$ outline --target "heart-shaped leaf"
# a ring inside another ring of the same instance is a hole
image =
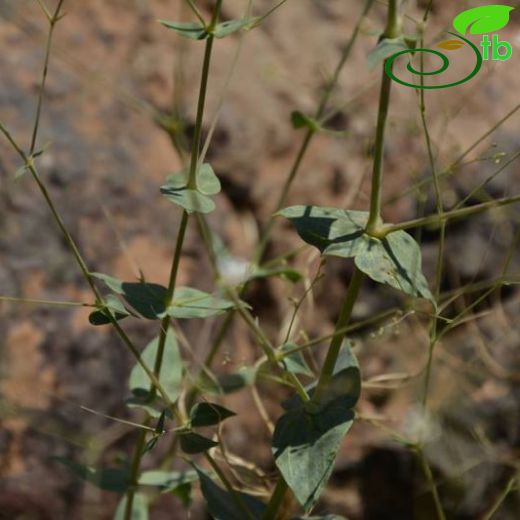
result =
[[[202,402],[195,405],[190,412],[190,423],[192,427],[202,427],[216,425],[228,418],[236,415],[235,413],[215,403]]]
[[[161,193],[171,202],[183,208],[188,214],[197,213],[208,214],[214,210],[216,206],[212,199],[196,190],[193,190],[185,188],[172,188],[167,185],[160,187]]]
[[[105,299],[105,305],[89,315],[89,322],[93,325],[98,326],[112,323],[112,319],[119,321],[131,315],[130,313],[118,299],[113,295],[108,295]]]
[[[505,5],[487,5],[473,8],[463,11],[456,16],[453,21],[453,26],[460,34],[483,34],[497,31],[506,26],[509,22],[510,12],[515,8]]]
[[[313,400],[315,383],[308,388],[311,401],[305,404],[298,396],[282,404],[287,411],[276,423],[272,448],[276,464],[291,489],[302,506],[307,510],[315,505],[332,472],[337,453],[343,438],[353,423],[354,415],[352,408],[357,402],[360,392],[360,375],[357,361],[346,341],[330,382],[324,389],[318,402]]]
[[[218,443],[212,440],[198,434],[194,432],[188,431],[189,432],[179,433],[179,439],[181,448],[184,453],[191,454],[196,454],[205,452],[214,447],[218,445]]]
[[[198,23],[186,22],[175,22],[164,20],[159,20],[160,23],[167,28],[172,30],[181,36],[188,39],[201,40],[205,39],[209,36],[206,31],[205,27]]]
[[[247,18],[235,20],[231,20],[219,23],[213,31],[214,36],[217,38],[223,38],[242,29],[251,29],[257,24],[261,17],[253,17],[251,18]]]
[[[164,348],[161,371],[158,379],[172,402],[176,400],[180,393],[183,374],[183,366],[174,330],[170,328],[167,333]],[[148,392],[151,385],[149,378],[141,366],[136,364],[130,373],[129,384],[130,389],[134,395],[139,395],[140,392]],[[146,346],[141,355],[142,359],[149,368],[153,369],[155,362],[160,339],[157,337]]]
[[[215,296],[200,290],[188,287],[178,287],[174,293],[173,301],[166,311],[168,315],[178,319],[203,318],[221,314],[235,307],[234,302],[221,297]]]
[[[93,276],[101,280],[113,291],[123,296],[127,303],[140,315],[144,318],[154,320],[159,319],[163,316],[166,309],[165,301],[167,292],[166,288],[158,284],[141,282],[124,282],[108,275],[97,273],[92,273]]]
[[[279,364],[282,369],[292,373],[312,377],[314,374],[306,362],[302,353],[298,351],[296,351],[283,356],[283,357],[279,362]],[[285,353],[295,349],[296,345],[290,343],[286,343],[280,347],[280,352]]]
[[[398,38],[385,38],[380,41],[375,48],[370,51],[367,58],[369,70],[372,70],[379,64],[392,55],[409,48],[402,36]]]
[[[293,206],[280,211],[279,214],[290,219],[303,240],[319,249],[324,255],[348,258],[354,257],[356,266],[375,281],[389,285],[415,297],[426,298],[433,302],[433,297],[421,269],[421,254],[419,246],[410,235],[403,231],[397,231],[390,233],[381,239],[368,235],[365,231],[368,216],[368,212],[350,211],[326,207],[304,206]]]

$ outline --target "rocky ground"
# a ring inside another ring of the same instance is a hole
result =
[[[66,17],[57,26],[39,140],[45,151],[38,164],[63,217],[93,270],[132,280],[142,271],[149,281],[166,283],[180,213],[159,195],[158,188],[169,173],[179,169],[182,162],[158,121],[177,107],[185,121],[181,134],[189,140],[193,127],[203,43],[182,40],[159,25],[156,19],[185,17],[179,0],[65,0]],[[91,461],[115,459],[131,447],[134,439],[124,427],[79,409],[82,405],[116,417],[130,417],[123,403],[132,360],[109,330],[89,326],[87,309],[0,303],[0,519],[110,519],[118,497],[81,483],[50,459],[51,455]],[[208,100],[206,135],[216,112],[219,118],[207,156],[224,185],[210,224],[237,259],[249,259],[260,230],[274,209],[277,194],[295,158],[304,133],[291,128],[290,115],[294,109],[311,114],[362,9],[362,1],[322,0],[290,0],[258,29],[216,42]],[[453,518],[477,518],[506,484],[520,441],[518,290],[512,284],[484,300],[475,310],[475,318],[445,337],[437,352],[430,403],[433,413],[428,454]],[[366,58],[384,24],[385,8],[376,2],[333,93],[330,107],[336,111],[328,126],[339,133],[315,137],[287,202],[366,209],[380,72],[368,69]],[[19,160],[3,138],[0,142],[0,296],[89,302],[93,301],[30,176],[13,179]],[[413,457],[371,420],[359,420],[349,434],[321,508],[352,518],[429,518],[430,505]],[[513,58],[507,62],[486,63],[480,75],[463,87],[426,93],[426,109],[438,169],[445,167],[519,104],[520,16],[513,14],[510,24],[499,33],[513,45]],[[354,338],[367,384],[358,410],[364,418],[381,417],[394,429],[410,431],[418,427],[414,412],[421,381],[413,377],[398,385],[376,382],[381,374],[415,374],[425,363],[428,341],[422,315],[412,314],[391,321],[379,330],[366,327]],[[47,31],[45,18],[33,0],[1,0],[0,13],[0,119],[26,148],[30,140]],[[434,210],[433,193],[425,192],[421,203],[414,194],[394,200],[405,189],[430,173],[415,91],[394,86],[385,156],[385,220],[400,221]],[[513,207],[449,225],[443,291],[500,276],[507,250],[518,227],[519,209]],[[443,185],[446,207],[463,198],[518,151],[520,111],[514,113],[469,154]],[[240,393],[226,401],[240,416],[225,433],[233,452],[252,459],[266,471],[272,470],[268,433],[253,408],[250,395]],[[311,338],[331,331],[351,268],[348,263],[329,260],[325,275],[303,313],[303,325]],[[276,281],[254,285],[247,298],[269,335],[278,340],[292,310],[288,296],[301,294],[302,287]],[[178,282],[211,291],[213,280],[195,225],[189,231]],[[258,356],[257,347],[241,325],[234,326],[217,368],[235,369]],[[355,314],[359,321],[400,304],[397,293],[366,284]],[[500,197],[520,193],[518,162],[513,162],[488,185],[487,195]],[[466,4],[435,0],[428,36],[433,41]],[[301,244],[294,232],[281,221],[275,227],[268,254],[275,256]],[[191,321],[181,326],[195,346],[194,359],[202,359],[216,322],[203,328]],[[430,228],[422,236],[425,273],[433,281],[438,231]],[[176,499],[163,496],[151,518],[188,518]],[[317,270],[317,255],[307,249],[294,264],[309,276]],[[239,18],[246,8],[246,0],[225,0],[224,17]],[[137,324],[128,331],[144,345],[154,334],[153,327]],[[497,518],[514,519],[519,503],[514,494]],[[407,13],[420,19],[426,1],[408,2]],[[266,386],[269,412],[279,414],[278,397]],[[520,256],[514,247],[508,273],[518,274]],[[255,0],[254,13],[267,12],[273,0]],[[196,499],[189,518],[206,518]],[[481,201],[474,195],[466,205]]]

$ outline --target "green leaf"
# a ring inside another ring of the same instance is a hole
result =
[[[402,36],[398,38],[385,38],[380,41],[375,48],[370,51],[367,58],[369,70],[372,70],[379,64],[391,56],[403,50],[410,49]]]
[[[14,180],[17,180],[22,177],[25,173],[29,171],[27,164],[24,164],[18,168],[15,172],[14,176]]]
[[[158,435],[154,435],[147,441],[145,445],[142,453],[143,455],[153,450],[157,444],[160,436]]]
[[[354,412],[343,406],[340,402],[336,401],[323,408],[317,413],[307,412],[303,406],[289,410],[277,421],[273,438],[273,452],[276,464],[278,468],[299,502],[307,510],[315,505],[332,472],[338,449],[344,436],[352,425],[354,418]]]
[[[389,285],[412,296],[434,300],[422,271],[420,247],[409,234],[401,230],[390,233],[381,239],[370,236],[364,232],[368,218],[367,212],[341,210],[333,208],[309,206],[293,206],[280,211],[279,214],[290,219],[303,240],[319,249],[323,255],[347,258],[354,257],[356,266],[375,281]]]
[[[221,185],[210,164],[204,163],[198,169],[196,176],[196,190],[188,189],[189,169],[186,168],[178,173],[169,176],[165,185],[162,186],[160,190],[162,194],[172,202],[180,206],[189,213],[197,212],[204,213],[209,213],[215,209],[215,203],[207,196],[219,193],[221,189]]]
[[[282,369],[295,374],[298,374],[312,377],[314,374],[306,362],[303,355],[300,351],[297,351],[283,357],[279,362],[279,364]],[[283,345],[278,349],[282,352],[287,352],[295,349],[298,345],[287,343]]]
[[[196,188],[202,195],[214,195],[220,192],[221,188],[221,184],[213,169],[209,163],[203,163],[198,169],[196,176]],[[189,168],[185,168],[179,172],[168,176],[166,182],[163,188],[177,190],[187,188],[189,175]]]
[[[155,433],[158,434],[163,434],[165,431],[165,424],[167,419],[171,419],[172,418],[172,414],[170,410],[171,409],[165,408],[161,413],[158,419],[155,429]]]
[[[330,207],[306,206],[291,206],[280,211],[276,214],[291,220],[301,238],[307,243],[316,247],[322,252],[330,245],[338,241],[344,242],[349,239],[356,238],[362,235],[368,219],[368,212],[358,211],[348,211]]]
[[[117,279],[107,275],[99,273],[92,273],[93,276],[101,280],[112,290],[118,294],[122,295],[128,304],[144,318],[154,320],[162,318],[166,309],[165,303],[167,292],[166,288],[158,284],[141,282],[123,282]]]
[[[332,378],[325,387],[319,402],[314,399],[311,403],[307,403],[314,411],[323,407],[333,402],[341,402],[344,407],[349,408],[353,408],[359,399],[361,391],[361,376],[357,359],[352,350],[349,339],[344,339],[334,370]],[[290,410],[305,405],[298,395],[294,395],[291,399],[282,402],[283,409]],[[306,387],[309,396],[313,398],[317,382],[314,382]]]
[[[355,260],[357,267],[375,281],[389,285],[410,295],[434,301],[426,279],[422,273],[421,266],[421,254],[419,246],[411,236],[404,231],[400,230],[389,234],[382,240],[371,238],[367,240],[366,235],[362,238],[366,250],[361,254],[356,255]],[[324,254],[330,254],[334,256],[343,256],[327,250]]]
[[[321,127],[320,123],[312,117],[306,115],[299,111],[293,111],[291,114],[291,121],[293,128],[298,129],[303,128],[307,128],[316,132],[320,131]]]
[[[216,38],[223,38],[229,35],[242,29],[249,29],[255,26],[255,25],[260,19],[260,17],[253,17],[251,18],[247,18],[235,20],[231,20],[223,22],[218,24],[214,30],[213,33]]]
[[[97,468],[77,463],[65,457],[52,457],[53,460],[67,467],[73,474],[103,490],[119,493],[124,493],[130,484],[130,475],[128,469],[119,468],[101,467]]]
[[[92,272],[90,275],[104,282],[106,286],[114,292],[118,294],[123,294],[123,287],[122,289],[123,282],[118,279],[106,274],[96,272]]]
[[[167,333],[163,355],[162,366],[159,378],[161,384],[172,402],[176,400],[180,393],[183,374],[183,366],[174,330],[170,328]],[[148,391],[151,385],[150,380],[141,366],[136,364],[130,373],[129,384],[130,390],[135,394],[144,391]],[[159,344],[159,338],[157,337],[146,346],[141,355],[144,362],[149,368],[153,369]]]
[[[160,192],[171,202],[183,208],[189,214],[197,212],[198,213],[207,214],[213,211],[216,206],[212,199],[202,194],[198,191],[185,188],[178,189],[174,188],[170,188],[166,185],[161,187]]]
[[[196,454],[205,452],[214,447],[219,443],[198,434],[194,432],[188,431],[189,432],[179,433],[180,446],[183,452],[189,454]]]
[[[147,503],[146,498],[143,494],[139,493],[135,493],[133,498],[132,507],[132,511],[131,515],[130,520],[148,520],[149,518],[148,507]],[[125,513],[126,503],[127,497],[126,496],[121,499],[118,505],[114,518],[114,520],[125,520]]]
[[[113,295],[108,295],[105,299],[105,306],[100,308],[89,315],[89,322],[93,325],[98,326],[112,323],[110,316],[117,321],[119,321],[131,315],[130,314],[119,300]]]
[[[176,471],[149,470],[142,473],[139,479],[139,485],[148,486],[154,486],[159,488],[163,492],[170,492],[185,484],[194,482],[198,480],[198,474],[193,470],[180,472]]]
[[[498,31],[507,25],[509,21],[510,13],[514,8],[506,5],[487,5],[468,9],[458,14],[453,21],[453,27],[460,33],[465,35],[469,28],[469,34],[483,34]]]
[[[190,422],[192,427],[200,427],[216,425],[228,418],[236,415],[235,413],[215,403],[202,402],[195,405],[190,412]]]
[[[188,39],[201,40],[206,39],[208,36],[205,27],[198,23],[186,22],[173,22],[165,20],[159,20],[160,23],[167,28],[172,30],[181,36]]]
[[[210,164],[204,162],[199,168],[197,175],[197,188],[199,192],[205,195],[213,195],[218,194],[221,190],[221,184],[213,169]]]
[[[209,513],[214,520],[245,520],[247,517],[246,513],[236,503],[234,497],[214,483],[210,477],[201,469],[195,466],[197,472],[200,480],[201,491],[206,502]],[[255,520],[260,520],[265,509],[265,505],[255,497],[239,492],[234,493],[239,497],[243,506],[250,512],[250,516]]]
[[[175,291],[171,305],[168,307],[167,312],[172,317],[181,319],[198,318],[204,318],[221,314],[235,307],[234,302],[220,297],[215,296],[200,290],[188,287],[178,287]]]
[[[283,405],[288,411],[277,421],[273,438],[273,452],[276,464],[289,486],[302,506],[307,510],[315,505],[332,472],[336,456],[343,438],[353,423],[354,415],[352,408],[359,398],[361,377],[356,359],[346,341],[330,382],[324,389],[320,402],[311,401],[304,404],[298,396]],[[312,384],[308,395],[313,396],[316,384]]]

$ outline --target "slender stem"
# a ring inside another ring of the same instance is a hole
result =
[[[284,479],[280,477],[271,496],[270,500],[264,513],[261,520],[277,520],[277,514],[283,503],[288,487]]]
[[[369,218],[367,224],[367,233],[371,234],[376,231],[381,215],[381,200],[383,168],[384,140],[389,107],[391,86],[392,80],[386,73],[383,66],[382,75],[382,79],[379,102],[379,107],[374,152]],[[398,11],[398,0],[389,0],[387,24],[382,38],[395,38],[399,36],[400,32],[400,21]]]
[[[32,161],[21,149],[1,122],[0,123],[0,131],[3,133],[20,156],[25,162],[40,190],[53,216],[56,223],[63,235],[66,243],[77,263],[85,279],[88,283],[96,299],[96,304],[102,304],[104,300],[101,294],[96,286],[88,268],[75,242],[66,227],[60,215],[57,210],[51,197],[44,184],[40,178]],[[171,404],[167,394],[158,379],[143,361],[138,350],[120,326],[116,319],[109,315],[109,319],[120,337],[132,353],[138,363],[165,399],[167,403]]]
[[[362,22],[374,3],[374,0],[367,0],[350,39],[344,48],[331,80],[325,89],[320,100],[314,119],[321,119],[324,115],[331,95],[338,81],[340,74],[346,63],[350,55],[355,42],[359,34]],[[299,171],[304,158],[308,150],[315,133],[313,130],[309,129],[306,133],[290,171],[284,183],[281,194],[276,204],[275,211],[277,211],[285,205],[290,189]],[[220,326],[215,339],[204,363],[204,367],[210,367],[214,360],[225,338],[233,319],[233,314],[228,313]],[[253,255],[253,264],[259,264],[264,256],[275,221],[272,215],[268,222],[257,247]],[[196,391],[189,394],[193,399],[196,395]],[[247,284],[241,290],[241,295],[246,290]]]
[[[44,11],[48,18],[50,26],[47,39],[44,62],[42,77],[40,84],[35,121],[32,134],[29,155],[32,155],[35,150],[37,134],[38,132],[42,107],[49,62],[50,58],[53,34],[55,26],[59,19],[59,16],[64,0],[59,0],[55,10],[51,17],[46,9]]]
[[[520,104],[518,104],[466,149],[450,164],[437,174],[438,179],[452,175],[461,164],[464,159],[480,144],[515,114],[520,108]],[[433,182],[433,177],[430,176],[420,181],[396,195],[391,197],[385,201],[385,204],[389,204],[394,203],[406,196],[418,191],[422,188]]]
[[[357,299],[363,277],[363,273],[356,267],[352,276],[348,290],[336,324],[335,329],[319,379],[313,399],[319,401],[329,382],[333,374],[343,341],[344,334],[338,333],[337,331],[345,328],[349,323],[355,303]]]
[[[214,36],[210,33],[206,41],[205,51],[201,78],[195,127],[191,155],[188,184],[188,188],[192,189],[196,189],[196,173],[197,173],[202,131],[202,126],[207,89]],[[215,9],[214,16],[208,31],[214,27],[218,18],[221,8],[222,0],[218,0]]]
[[[147,432],[144,428],[139,431],[139,436],[135,448],[134,457],[133,457],[130,475],[130,483],[129,490],[127,493],[123,520],[132,520],[133,504],[136,490],[137,490],[139,478],[141,461],[143,456],[146,443],[146,438]],[[146,426],[150,426],[150,417],[147,417],[144,424]]]
[[[220,14],[222,0],[218,0],[213,14],[211,23],[208,29],[209,35],[206,41],[205,51],[201,76],[194,136],[192,144],[188,183],[188,188],[196,190],[196,180],[201,142],[205,103],[207,90],[214,37],[211,33],[217,22]],[[181,256],[189,218],[188,213],[184,210],[182,214],[173,257],[166,296],[166,304],[170,305],[174,295]],[[154,364],[154,377],[159,378],[161,372],[167,335],[170,324],[170,318],[167,314],[161,321],[160,331],[157,351]],[[132,464],[134,479],[138,478],[142,458],[143,436],[141,432]],[[136,487],[132,486],[128,489],[125,515],[124,520],[131,520],[132,505]],[[150,390],[152,400],[155,396],[156,389],[153,385]],[[190,1],[191,8],[195,7]]]
[[[68,230],[35,166],[32,154],[34,150],[37,136],[43,103],[43,99],[49,63],[53,32],[56,24],[60,19],[60,11],[64,0],[59,0],[53,15],[51,16],[42,2],[39,2],[50,23],[50,27],[47,42],[42,78],[40,86],[35,121],[32,136],[29,157],[19,146],[5,126],[0,121],[0,130],[24,162],[25,167],[29,170],[46,202],[57,225],[64,237],[66,244],[76,261],[85,279],[89,285],[96,299],[96,305],[104,304],[104,299],[96,286],[88,268],[74,240]],[[109,315],[110,321],[125,344],[130,350],[139,364],[163,396],[167,403],[171,404],[166,393],[155,376],[143,361],[138,350],[117,322],[115,318]]]
[[[305,135],[294,162],[284,183],[281,194],[276,204],[275,209],[266,226],[261,239],[253,256],[253,263],[259,264],[264,256],[275,221],[274,214],[284,207],[287,201],[288,195],[295,179],[299,171],[304,158],[316,133],[315,129],[308,129]],[[358,37],[362,22],[370,10],[375,0],[367,0],[351,36],[349,40],[343,49],[338,63],[330,80],[323,91],[319,104],[313,119],[319,120],[323,118],[329,101],[333,91],[338,82],[342,70],[351,54],[352,49]]]
[[[185,0],[187,1],[187,3],[195,15],[199,20],[203,26],[206,26],[206,23],[204,19],[196,5],[194,4],[193,0]]]
[[[385,130],[389,106],[391,85],[391,79],[383,70],[379,104],[379,110],[376,134],[372,180],[369,218],[366,229],[369,234],[374,232],[380,219],[383,166],[384,140]]]
[[[24,304],[49,305],[58,306],[66,306],[87,307],[94,308],[97,306],[94,304],[80,302],[60,301],[40,299],[32,299],[16,297],[4,296],[0,296],[0,301]]]
[[[417,448],[417,453],[422,470],[427,480],[431,493],[433,499],[438,520],[444,520],[446,519],[445,515],[435,482],[433,476],[430,466],[421,448]]]
[[[360,290],[363,274],[356,266],[340,312],[324,364],[322,368],[312,400],[319,402],[333,374],[343,341],[344,335],[336,332],[340,329],[344,329],[350,320],[354,306]],[[379,110],[376,137],[373,176],[369,218],[367,226],[367,233],[374,231],[380,217],[383,151],[385,127],[387,118],[390,96],[390,79],[385,73],[383,67],[383,72],[379,106]],[[263,520],[276,520],[278,512],[287,490],[287,485],[282,482],[284,478],[280,477],[273,496],[268,506],[269,516],[264,515]],[[389,6],[387,27],[385,31],[385,37],[396,37],[399,30],[397,7],[397,0],[390,0]]]
[[[90,286],[95,296],[98,303],[103,301],[102,297],[94,283],[86,264],[80,253],[76,244],[66,227],[45,185],[39,176],[31,158],[27,156],[15,141],[5,126],[0,121],[0,130],[8,140],[18,154],[22,159],[38,186],[49,208],[56,223],[63,235],[67,245],[74,257],[83,275]]]
[[[481,520],[490,520],[499,509],[505,500],[508,495],[513,489],[516,483],[517,479],[517,475],[515,473],[508,481],[505,488],[501,491],[490,508],[482,515]]]
[[[440,219],[438,215],[432,215],[415,219],[398,224],[385,226],[383,233],[385,235],[394,231],[411,229],[423,226],[440,224],[444,221],[448,221],[454,219],[465,218],[465,217],[481,213],[490,209],[506,206],[520,202],[520,195],[511,197],[498,199],[467,207],[445,212]]]
[[[239,493],[235,491],[235,490],[221,469],[211,455],[207,452],[204,453],[205,457],[226,488],[230,494],[233,500],[239,509],[245,514],[247,519],[254,520],[254,518],[252,514],[247,507]]]

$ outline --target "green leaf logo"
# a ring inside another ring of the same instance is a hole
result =
[[[469,31],[470,34],[482,34],[496,31],[508,25],[510,13],[514,8],[506,5],[488,5],[474,8],[461,12],[454,18],[453,23],[454,28],[461,34],[465,34]]]

